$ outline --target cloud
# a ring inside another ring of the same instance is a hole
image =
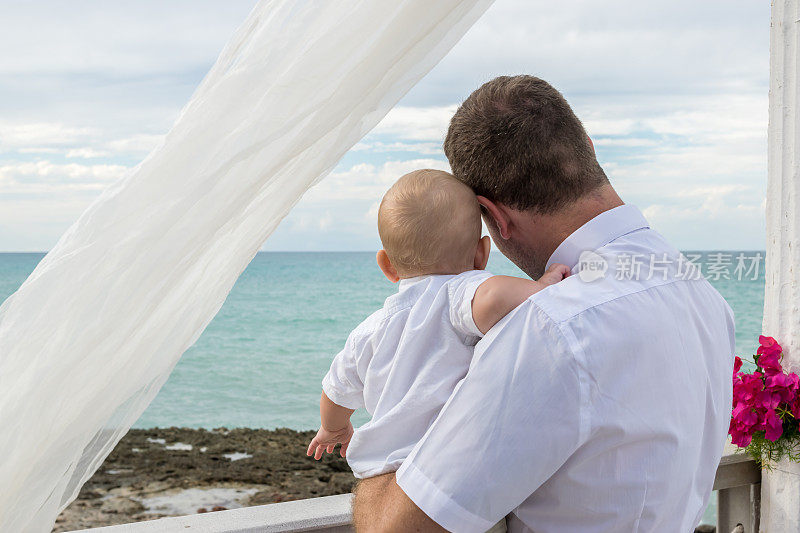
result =
[[[114,138],[114,133],[97,127],[73,127],[61,123],[19,122],[0,122],[0,154],[58,154],[68,158],[85,158],[142,157],[151,151],[164,138],[163,134],[136,133],[122,138]]]
[[[151,151],[164,139],[165,135],[161,134],[136,134],[129,137],[113,140],[106,143],[105,146],[108,150],[123,154],[140,155],[142,156],[147,154]]]
[[[109,184],[123,176],[130,168],[116,164],[55,163],[49,160],[4,162],[0,159],[0,238],[1,249],[5,251],[44,251],[50,249],[61,235],[90,204]]]
[[[20,148],[24,149],[31,146],[35,146],[37,151],[55,146],[69,145],[96,136],[98,132],[95,128],[70,126],[60,123],[35,122],[31,123],[16,123],[0,122],[0,148],[6,149],[15,148]]]
[[[70,158],[81,158],[88,159],[106,157],[112,154],[108,151],[96,150],[92,148],[77,148],[73,149],[66,150],[65,157]]]
[[[441,155],[442,151],[441,143],[429,142],[392,142],[370,141],[373,137],[368,137],[368,139],[357,143],[351,150],[351,152],[368,152],[372,153],[405,152],[428,155]]]
[[[769,5],[763,2],[656,0],[649,2],[573,0],[498,0],[460,42],[343,161],[331,176],[307,193],[267,245],[273,249],[367,249],[375,248],[374,213],[383,191],[402,173],[420,166],[447,167],[440,149],[453,111],[472,90],[496,75],[530,73],[548,80],[566,95],[594,140],[601,163],[626,200],[648,209],[657,227],[680,246],[690,242],[712,248],[726,238],[732,247],[757,248],[763,246],[763,202],[766,171]],[[44,249],[50,246],[106,184],[138,162],[159,143],[233,31],[255,4],[255,0],[232,0],[223,7],[211,0],[142,1],[131,4],[86,0],[78,10],[68,2],[0,2],[0,49],[15,51],[0,58],[0,249]]]
[[[652,204],[642,210],[653,228],[669,237],[673,242],[680,243],[680,248],[686,250],[727,250],[762,249],[762,246],[749,246],[743,243],[753,242],[760,243],[765,230],[763,202],[740,203],[724,194],[702,198],[698,197],[679,204]],[[704,235],[710,233],[716,237],[711,241]],[[750,221],[743,225],[742,220]]]
[[[595,146],[604,147],[623,147],[627,148],[634,147],[653,147],[658,144],[656,140],[652,139],[633,137],[601,137],[592,139]]]
[[[53,195],[66,189],[81,189],[95,191],[101,191],[110,183],[123,175],[129,169],[123,166],[106,164],[86,165],[73,163],[67,164],[56,164],[49,161],[35,161],[0,165],[0,192],[18,197],[22,195],[39,194]]]
[[[431,168],[449,171],[449,166],[441,160],[428,158],[418,158],[405,160],[388,161],[378,166],[365,163],[358,164],[346,169],[337,169],[322,181],[307,192],[303,199],[303,203],[324,202],[335,200],[345,201],[354,200],[362,200],[379,201],[391,185],[403,175],[414,170],[425,168]]]
[[[456,105],[437,107],[414,107],[400,106],[393,108],[373,131],[372,135],[394,136],[409,140],[422,141],[433,141],[441,143],[444,139],[450,119],[455,111]]]
[[[227,0],[224,6],[212,0],[173,0],[169,2],[143,0],[132,3],[111,3],[100,0],[85,0],[78,9],[74,4],[55,1],[43,1],[34,5],[26,2],[3,2],[0,6],[1,31],[0,36],[0,49],[16,51],[0,55],[0,76],[82,75],[99,74],[109,77],[151,76],[155,73],[172,74],[200,69],[200,74],[208,68],[220,49],[255,4],[255,0]]]
[[[498,0],[438,66],[406,98],[403,105],[445,105],[460,101],[481,83],[499,75],[526,73],[535,74],[553,83],[572,99],[601,94],[608,100],[630,101],[640,94],[682,95],[747,92],[767,86],[768,65],[765,59],[768,53],[769,7],[768,3],[677,0],[652,0],[647,2],[575,0],[552,2],[541,0]]]
[[[759,248],[763,246],[764,212],[763,208],[766,180],[766,121],[767,98],[766,94],[733,94],[666,97],[644,94],[624,104],[608,100],[600,95],[576,108],[594,141],[599,158],[612,182],[625,200],[645,208],[654,225],[680,246],[692,245],[697,248],[715,248],[726,242],[727,247]],[[428,112],[420,108],[401,107],[371,134],[376,136],[390,131],[393,138],[405,143],[412,139],[439,139],[446,130],[452,107],[434,107]],[[349,188],[339,184],[340,194],[354,194]],[[348,173],[341,173],[339,180],[351,179]],[[440,147],[432,153],[442,157]]]
[[[417,158],[399,161],[389,161],[379,165],[361,163],[343,168],[338,168],[322,181],[307,192],[301,201],[282,223],[266,244],[266,249],[273,250],[299,249],[304,250],[342,250],[341,242],[348,242],[347,250],[373,250],[379,247],[377,232],[377,214],[380,201],[390,186],[405,173],[423,168],[449,169],[446,163],[438,159]]]

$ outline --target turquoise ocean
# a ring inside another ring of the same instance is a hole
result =
[[[220,311],[194,346],[185,353],[159,394],[134,426],[142,428],[177,426],[198,428],[241,427],[310,429],[317,427],[320,381],[351,330],[384,302],[397,289],[378,270],[372,252],[315,253],[263,252],[258,254],[239,279]],[[749,355],[754,352],[761,327],[764,282],[763,270],[756,280],[719,279],[711,281],[734,309],[736,316],[738,355]],[[0,253],[0,302],[19,287],[44,255],[35,253]],[[502,255],[493,252],[488,269],[497,274],[521,275],[520,271]]]
[[[143,428],[177,426],[197,428],[238,427],[310,429],[317,427],[320,384],[333,356],[338,352],[352,329],[382,304],[386,297],[396,291],[396,286],[387,281],[378,269],[372,252],[313,253],[263,252],[257,255],[236,283],[222,308],[193,347],[184,354],[159,394],[133,427]],[[734,275],[710,280],[731,305],[736,315],[737,354],[748,356],[754,352],[761,329],[764,279],[763,264],[760,273],[740,280]],[[0,253],[0,302],[12,294],[32,271],[45,254],[38,253]],[[488,269],[496,274],[523,275],[520,271],[502,255],[493,252]],[[703,519],[704,523],[714,523],[716,515],[713,499]],[[715,252],[700,252],[699,264],[709,262]],[[354,423],[360,424],[368,419],[361,411],[354,416]],[[739,252],[724,252],[733,259]],[[744,252],[750,257],[761,252]]]

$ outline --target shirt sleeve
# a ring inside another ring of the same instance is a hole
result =
[[[330,368],[322,382],[323,390],[330,400],[338,405],[351,409],[358,409],[364,407],[363,388],[363,382],[358,372],[359,350],[359,343],[354,331],[348,338],[343,349],[334,358]]]
[[[483,337],[483,333],[476,326],[472,312],[472,301],[478,287],[493,275],[489,272],[476,270],[461,274],[448,281],[448,294],[450,306],[449,314],[452,325],[458,332],[471,337]]]
[[[451,531],[479,533],[486,530],[524,501],[557,471],[582,443],[587,433],[586,426],[584,380],[567,341],[557,325],[532,301],[527,301],[496,325],[478,345],[469,372],[456,388],[437,418],[397,472],[397,484],[420,509],[442,526]]]

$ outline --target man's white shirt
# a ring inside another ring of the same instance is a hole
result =
[[[470,271],[457,275],[430,275],[401,280],[398,293],[387,298],[384,307],[371,315],[351,333],[342,351],[334,358],[330,370],[323,380],[323,391],[334,403],[352,409],[365,408],[372,416],[370,421],[356,430],[347,451],[347,460],[357,478],[369,477],[396,470],[426,431],[469,368],[475,344],[482,335],[472,318],[471,303],[477,287],[492,275],[485,271]]]
[[[625,205],[598,215],[567,238],[549,260],[571,266],[574,275],[537,293],[497,324],[476,346],[470,369],[425,435],[397,471],[397,483],[422,510],[446,529],[459,533],[485,531],[510,512],[509,531],[542,533],[691,531],[698,522],[708,500],[730,421],[734,333],[733,313],[722,297],[701,277],[696,276],[681,254],[648,225],[638,208]]]

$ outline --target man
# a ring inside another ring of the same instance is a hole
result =
[[[734,343],[733,315],[727,304],[684,257],[652,229],[637,208],[622,203],[599,165],[587,134],[562,95],[543,80],[530,76],[498,77],[479,88],[461,105],[451,122],[444,148],[455,176],[477,192],[487,227],[498,248],[531,277],[539,277],[549,263],[559,262],[573,268],[571,277],[534,295],[498,324],[477,345],[471,368],[431,427],[396,473],[365,480],[357,488],[353,514],[357,529],[365,531],[429,531],[482,532],[509,513],[510,532],[673,532],[693,530],[706,506],[729,424]]]

